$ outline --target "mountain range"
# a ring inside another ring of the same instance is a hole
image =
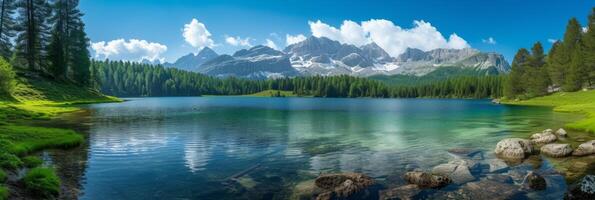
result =
[[[254,79],[320,75],[324,76],[343,75],[364,76],[383,75],[405,75],[422,76],[445,67],[472,70],[488,74],[494,74],[507,73],[511,67],[501,54],[481,52],[475,49],[468,48],[462,49],[436,49],[428,51],[423,51],[419,49],[409,48],[403,53],[396,57],[392,57],[383,49],[375,43],[371,43],[358,47],[353,45],[345,44],[323,37],[315,37],[311,36],[304,41],[287,46],[283,51],[276,50],[269,47],[260,45],[238,51],[231,55],[219,55],[206,46],[197,54],[189,54],[180,58],[173,63],[164,63],[165,67],[173,67],[219,77],[233,76]]]

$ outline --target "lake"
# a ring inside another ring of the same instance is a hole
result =
[[[74,150],[45,152],[45,158],[56,165],[70,193],[81,199],[284,199],[294,196],[295,185],[329,172],[360,172],[371,176],[385,187],[402,184],[401,175],[412,168],[430,169],[453,158],[446,151],[453,148],[469,148],[483,150],[486,158],[494,158],[492,151],[499,140],[509,137],[528,137],[530,133],[549,128],[559,128],[566,122],[577,119],[575,115],[556,113],[547,108],[494,105],[488,100],[402,99],[264,98],[254,97],[173,97],[169,98],[133,98],[123,103],[85,105],[86,111],[65,116],[63,122],[80,125],[77,130],[86,133],[88,142]],[[559,188],[536,194],[559,198],[565,188],[563,181],[559,181]]]

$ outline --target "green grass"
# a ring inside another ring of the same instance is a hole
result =
[[[262,97],[274,97],[278,95],[279,95],[282,97],[296,97],[299,95],[294,94],[293,91],[274,90],[267,90],[256,93],[247,95],[243,95],[245,96]]]
[[[11,141],[12,145],[6,147],[8,152],[18,155],[24,155],[40,150],[50,148],[68,148],[77,146],[83,142],[84,140],[83,136],[71,130],[65,129],[38,127],[11,125],[7,125],[3,126],[0,126],[0,138]]]
[[[7,177],[7,175],[5,171],[1,169],[0,170],[0,184],[4,183],[6,181]]]
[[[34,168],[42,165],[43,161],[37,156],[26,156],[21,159],[25,167],[30,168]]]
[[[504,104],[539,106],[548,106],[553,107],[554,111],[561,112],[579,113],[585,115],[584,119],[564,125],[566,128],[581,131],[592,133],[595,133],[595,90],[589,90],[591,91],[567,92],[560,92],[548,96],[533,98],[528,100],[516,101],[503,101]]]
[[[39,197],[44,198],[50,198],[58,196],[60,192],[60,180],[53,169],[49,168],[34,168],[27,172],[23,180],[24,183],[27,190]]]
[[[7,200],[9,196],[9,192],[6,186],[0,186],[0,200]]]
[[[0,167],[4,169],[16,169],[22,166],[23,163],[22,162],[16,155],[6,152],[1,152],[5,150],[0,150]]]

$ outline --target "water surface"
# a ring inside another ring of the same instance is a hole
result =
[[[121,103],[88,105],[88,112],[79,117],[87,121],[88,144],[66,153],[75,160],[55,161],[78,171],[67,180],[80,186],[79,198],[85,199],[284,199],[291,196],[293,188],[297,183],[314,178],[320,173],[333,172],[360,172],[370,175],[380,182],[388,184],[411,167],[427,169],[452,159],[445,150],[463,147],[484,150],[488,158],[498,140],[516,135],[526,137],[528,133],[547,128],[555,128],[577,117],[568,114],[554,113],[548,108],[493,105],[487,100],[397,99],[341,99],[295,98],[221,97],[188,97],[184,98],[137,98]],[[235,175],[240,181],[229,181]]]

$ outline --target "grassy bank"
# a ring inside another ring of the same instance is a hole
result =
[[[591,91],[567,92],[560,92],[548,96],[533,98],[528,100],[516,101],[503,101],[503,104],[536,106],[546,106],[553,107],[554,111],[561,112],[568,112],[577,113],[585,115],[584,119],[564,125],[569,129],[587,132],[591,133],[595,133],[595,90],[589,90]]]
[[[96,91],[67,83],[60,83],[42,79],[34,80],[19,78],[11,95],[0,95],[0,168],[6,172],[34,166],[30,163],[31,157],[26,156],[40,150],[55,148],[68,148],[80,145],[84,140],[83,136],[71,130],[65,129],[34,126],[29,125],[36,120],[47,120],[60,114],[80,110],[72,105],[93,103],[116,102],[122,101],[120,99],[103,95]],[[39,185],[46,185],[47,179],[43,178],[30,178],[25,185],[27,191],[41,192]],[[3,185],[6,180],[0,180],[0,199],[6,199],[10,192],[7,187]],[[44,171],[48,177],[55,177],[53,169]],[[48,194],[55,195],[55,187],[51,187],[52,192]]]

